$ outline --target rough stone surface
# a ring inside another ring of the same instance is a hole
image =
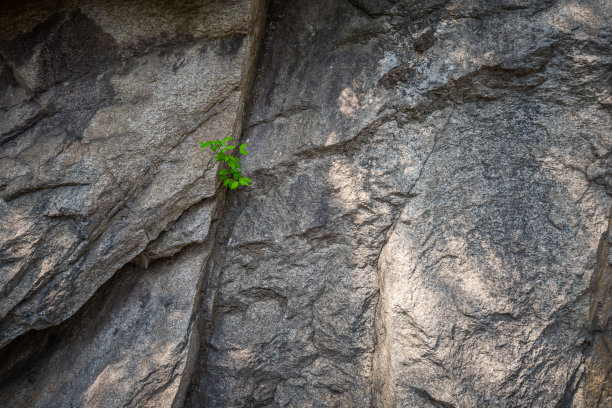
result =
[[[201,150],[196,141],[238,135],[265,12],[263,1],[117,2],[83,1],[52,5],[39,2],[22,2],[4,10],[0,17],[1,36],[0,97],[1,108],[0,169],[0,340],[0,405],[16,407],[159,407],[182,406],[193,373],[200,342],[198,324],[202,272],[208,261],[216,217],[225,195],[217,191],[216,165],[210,153]]]
[[[236,407],[242,406],[323,407],[567,407],[606,406],[602,400],[593,406],[585,394],[585,361],[591,353],[590,290],[599,239],[606,227],[610,196],[611,118],[610,114],[611,10],[606,1],[413,1],[272,1],[268,29],[244,137],[252,150],[245,167],[255,181],[253,188],[234,197],[227,212],[227,231],[208,273],[205,335],[199,367],[187,406]]]
[[[593,276],[591,287],[591,299],[590,312],[591,330],[593,334],[592,352],[586,363],[587,368],[584,392],[587,407],[603,407],[612,406],[612,250],[612,207],[611,209],[608,229],[602,237],[599,247],[596,272]]]
[[[161,407],[180,406],[189,380],[183,374],[187,368],[189,353],[198,348],[199,340],[192,327],[196,319],[198,283],[207,257],[202,257],[203,247],[194,246],[172,259],[154,263],[146,270],[131,266],[124,267],[74,316],[59,326],[28,334],[0,350],[0,392],[3,406],[18,407]]]
[[[173,256],[183,248],[189,245],[204,242],[208,236],[210,229],[210,221],[215,208],[219,204],[219,200],[215,198],[209,200],[203,200],[184,212],[181,216],[172,226],[169,230],[162,232],[156,240],[150,243],[146,249],[141,255],[141,264],[146,265],[151,260]]]
[[[611,405],[610,212],[612,185],[611,7],[606,0],[423,0],[272,0],[257,72],[253,68],[264,2],[250,1],[66,1],[52,2],[15,1],[0,11],[0,340],[0,400],[10,406],[365,407],[542,407],[603,408]],[[251,153],[242,164],[254,185],[225,196],[215,181],[216,166],[194,141],[240,134]],[[245,124],[241,115],[253,75],[255,79]]]
[[[68,2],[53,9],[45,2],[23,2],[5,9],[0,17],[3,35],[0,41],[0,132],[0,259],[0,345],[31,329],[39,329],[62,322],[82,306],[105,281],[147,247],[161,232],[169,228],[183,212],[204,199],[214,196],[216,163],[199,149],[195,141],[234,135],[240,129],[243,93],[243,67],[251,60],[249,34],[253,12],[250,1],[210,1],[164,2],[132,1],[115,4],[101,1]],[[177,242],[152,246],[154,258],[174,252],[159,245],[177,248]],[[169,232],[164,240],[177,241],[176,233]],[[199,233],[206,229],[209,220],[202,220]]]

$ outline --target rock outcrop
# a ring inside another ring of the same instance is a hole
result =
[[[249,71],[248,32],[252,15],[248,0],[231,4],[191,1],[176,9],[171,3],[124,2],[120,8],[106,2],[90,1],[30,18],[30,10],[39,4],[25,4],[17,14],[2,17],[2,25],[7,28],[1,45],[3,106],[0,216],[4,226],[1,237],[3,262],[0,305],[0,345],[29,329],[40,329],[61,322],[74,313],[113,274],[134,257],[191,206],[214,195],[216,164],[194,147],[195,141],[237,134],[240,127],[243,71]]]
[[[75,315],[61,325],[26,335],[0,350],[3,365],[0,369],[0,390],[3,406],[20,407],[162,407],[181,406],[194,366],[190,357],[199,346],[199,338],[194,335],[195,313],[198,308],[196,302],[201,272],[206,259],[202,254],[207,249],[195,245],[172,259],[154,263],[146,270],[131,266],[124,267]]]
[[[584,406],[585,359],[590,354],[589,296],[599,239],[606,225],[610,186],[608,179],[611,142],[609,85],[611,14],[606,2],[373,2],[369,1],[274,1],[270,7],[268,29],[244,134],[252,150],[245,167],[255,180],[254,186],[234,199],[226,214],[231,231],[209,277],[211,311],[195,401],[206,401],[205,406],[483,407],[488,406],[525,407]]]
[[[16,2],[0,12],[0,356],[0,400],[10,406],[365,407],[607,407],[611,402],[610,208],[612,189],[612,99],[610,83],[612,10],[605,0],[388,1],[384,0],[272,0],[269,6],[258,0],[118,2],[64,0]],[[226,194],[216,180],[217,163],[194,142],[229,136],[248,142],[250,155],[243,160],[244,171],[254,182],[251,187]]]
[[[22,2],[2,14],[1,70],[2,136],[0,140],[0,345],[23,335],[1,350],[0,389],[2,405],[35,407],[64,406],[179,406],[185,397],[200,340],[196,331],[200,288],[213,234],[215,213],[223,201],[223,194],[217,194],[216,161],[198,147],[197,141],[240,135],[243,111],[265,14],[263,1],[151,2]]]

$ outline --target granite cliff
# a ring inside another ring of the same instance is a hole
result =
[[[262,0],[110,1],[94,0],[7,1],[0,8],[0,402],[11,407],[612,407],[612,228],[612,8],[606,0],[423,0]],[[241,162],[254,185],[230,193],[218,184],[216,162],[196,142],[228,137],[248,143],[250,155]]]

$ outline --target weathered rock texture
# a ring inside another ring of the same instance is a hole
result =
[[[610,9],[606,2],[430,1],[426,2],[344,1],[273,1],[269,15],[268,30],[245,134],[252,152],[245,167],[255,180],[254,187],[236,197],[226,215],[230,233],[210,273],[206,338],[191,406],[228,407],[246,406],[429,407],[519,407],[590,406],[584,396],[585,364],[592,335],[589,320],[590,284],[595,268],[598,243],[607,221],[611,142],[609,79],[611,57]]]
[[[257,71],[253,68],[264,8],[263,1],[237,1],[16,3],[1,14],[0,138],[0,344],[7,344],[0,351],[0,400],[12,406],[364,407],[606,407],[611,405],[610,242],[608,225],[612,188],[611,7],[606,0],[389,1],[385,0],[272,0]],[[215,180],[216,166],[194,141],[240,134],[251,152],[243,164],[254,185],[224,197]],[[241,115],[253,74],[255,78],[246,121]]]
[[[593,350],[586,363],[587,368],[584,394],[587,407],[603,407],[612,406],[612,250],[612,207],[608,229],[601,239],[597,259],[597,269],[592,279],[591,290],[590,321],[593,334],[592,345]]]
[[[265,18],[263,2],[255,1],[140,1],[16,2],[1,11],[0,71],[1,135],[0,145],[0,346],[29,330],[61,325],[38,332],[26,333],[1,351],[0,405],[31,407],[116,406],[180,406],[187,390],[200,340],[195,336],[203,271],[210,248],[211,223],[224,195],[217,193],[216,164],[195,142],[240,135],[244,102],[252,75],[258,34]],[[125,265],[132,260],[141,267]],[[115,274],[112,282],[98,289]],[[177,255],[169,260],[150,262]]]
[[[1,176],[0,182],[3,258],[0,295],[0,345],[31,328],[39,329],[61,322],[75,312],[112,274],[139,253],[188,208],[214,193],[216,167],[209,156],[194,148],[196,140],[232,135],[240,121],[243,67],[248,51],[249,1],[237,1],[229,4],[195,1],[176,6],[171,2],[123,1],[119,7],[107,2],[84,2],[31,18],[29,11],[39,4],[23,4],[24,10],[6,9],[14,14],[2,17],[2,26],[9,30],[0,45],[3,113]]]
[[[59,326],[27,335],[1,350],[0,387],[3,407],[123,407],[161,407],[180,406],[190,377],[182,375],[191,368],[188,353],[199,345],[199,339],[193,336],[195,302],[199,278],[206,258],[200,255],[206,250],[196,245],[172,259],[154,263],[146,270],[126,266],[74,316]]]

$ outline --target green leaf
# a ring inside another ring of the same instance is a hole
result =
[[[226,153],[229,150],[235,149],[236,146],[225,144],[233,138],[230,136],[223,139],[215,140],[204,142],[198,142],[201,148],[209,147],[215,154],[214,158],[218,163],[223,161],[227,164],[228,168],[224,168],[219,171],[218,174],[219,179],[223,182],[223,186],[229,187],[232,191],[242,185],[247,187],[252,181],[247,177],[242,177],[242,167],[239,162],[239,158]],[[246,149],[247,144],[242,142],[239,147],[239,154],[249,155]]]

